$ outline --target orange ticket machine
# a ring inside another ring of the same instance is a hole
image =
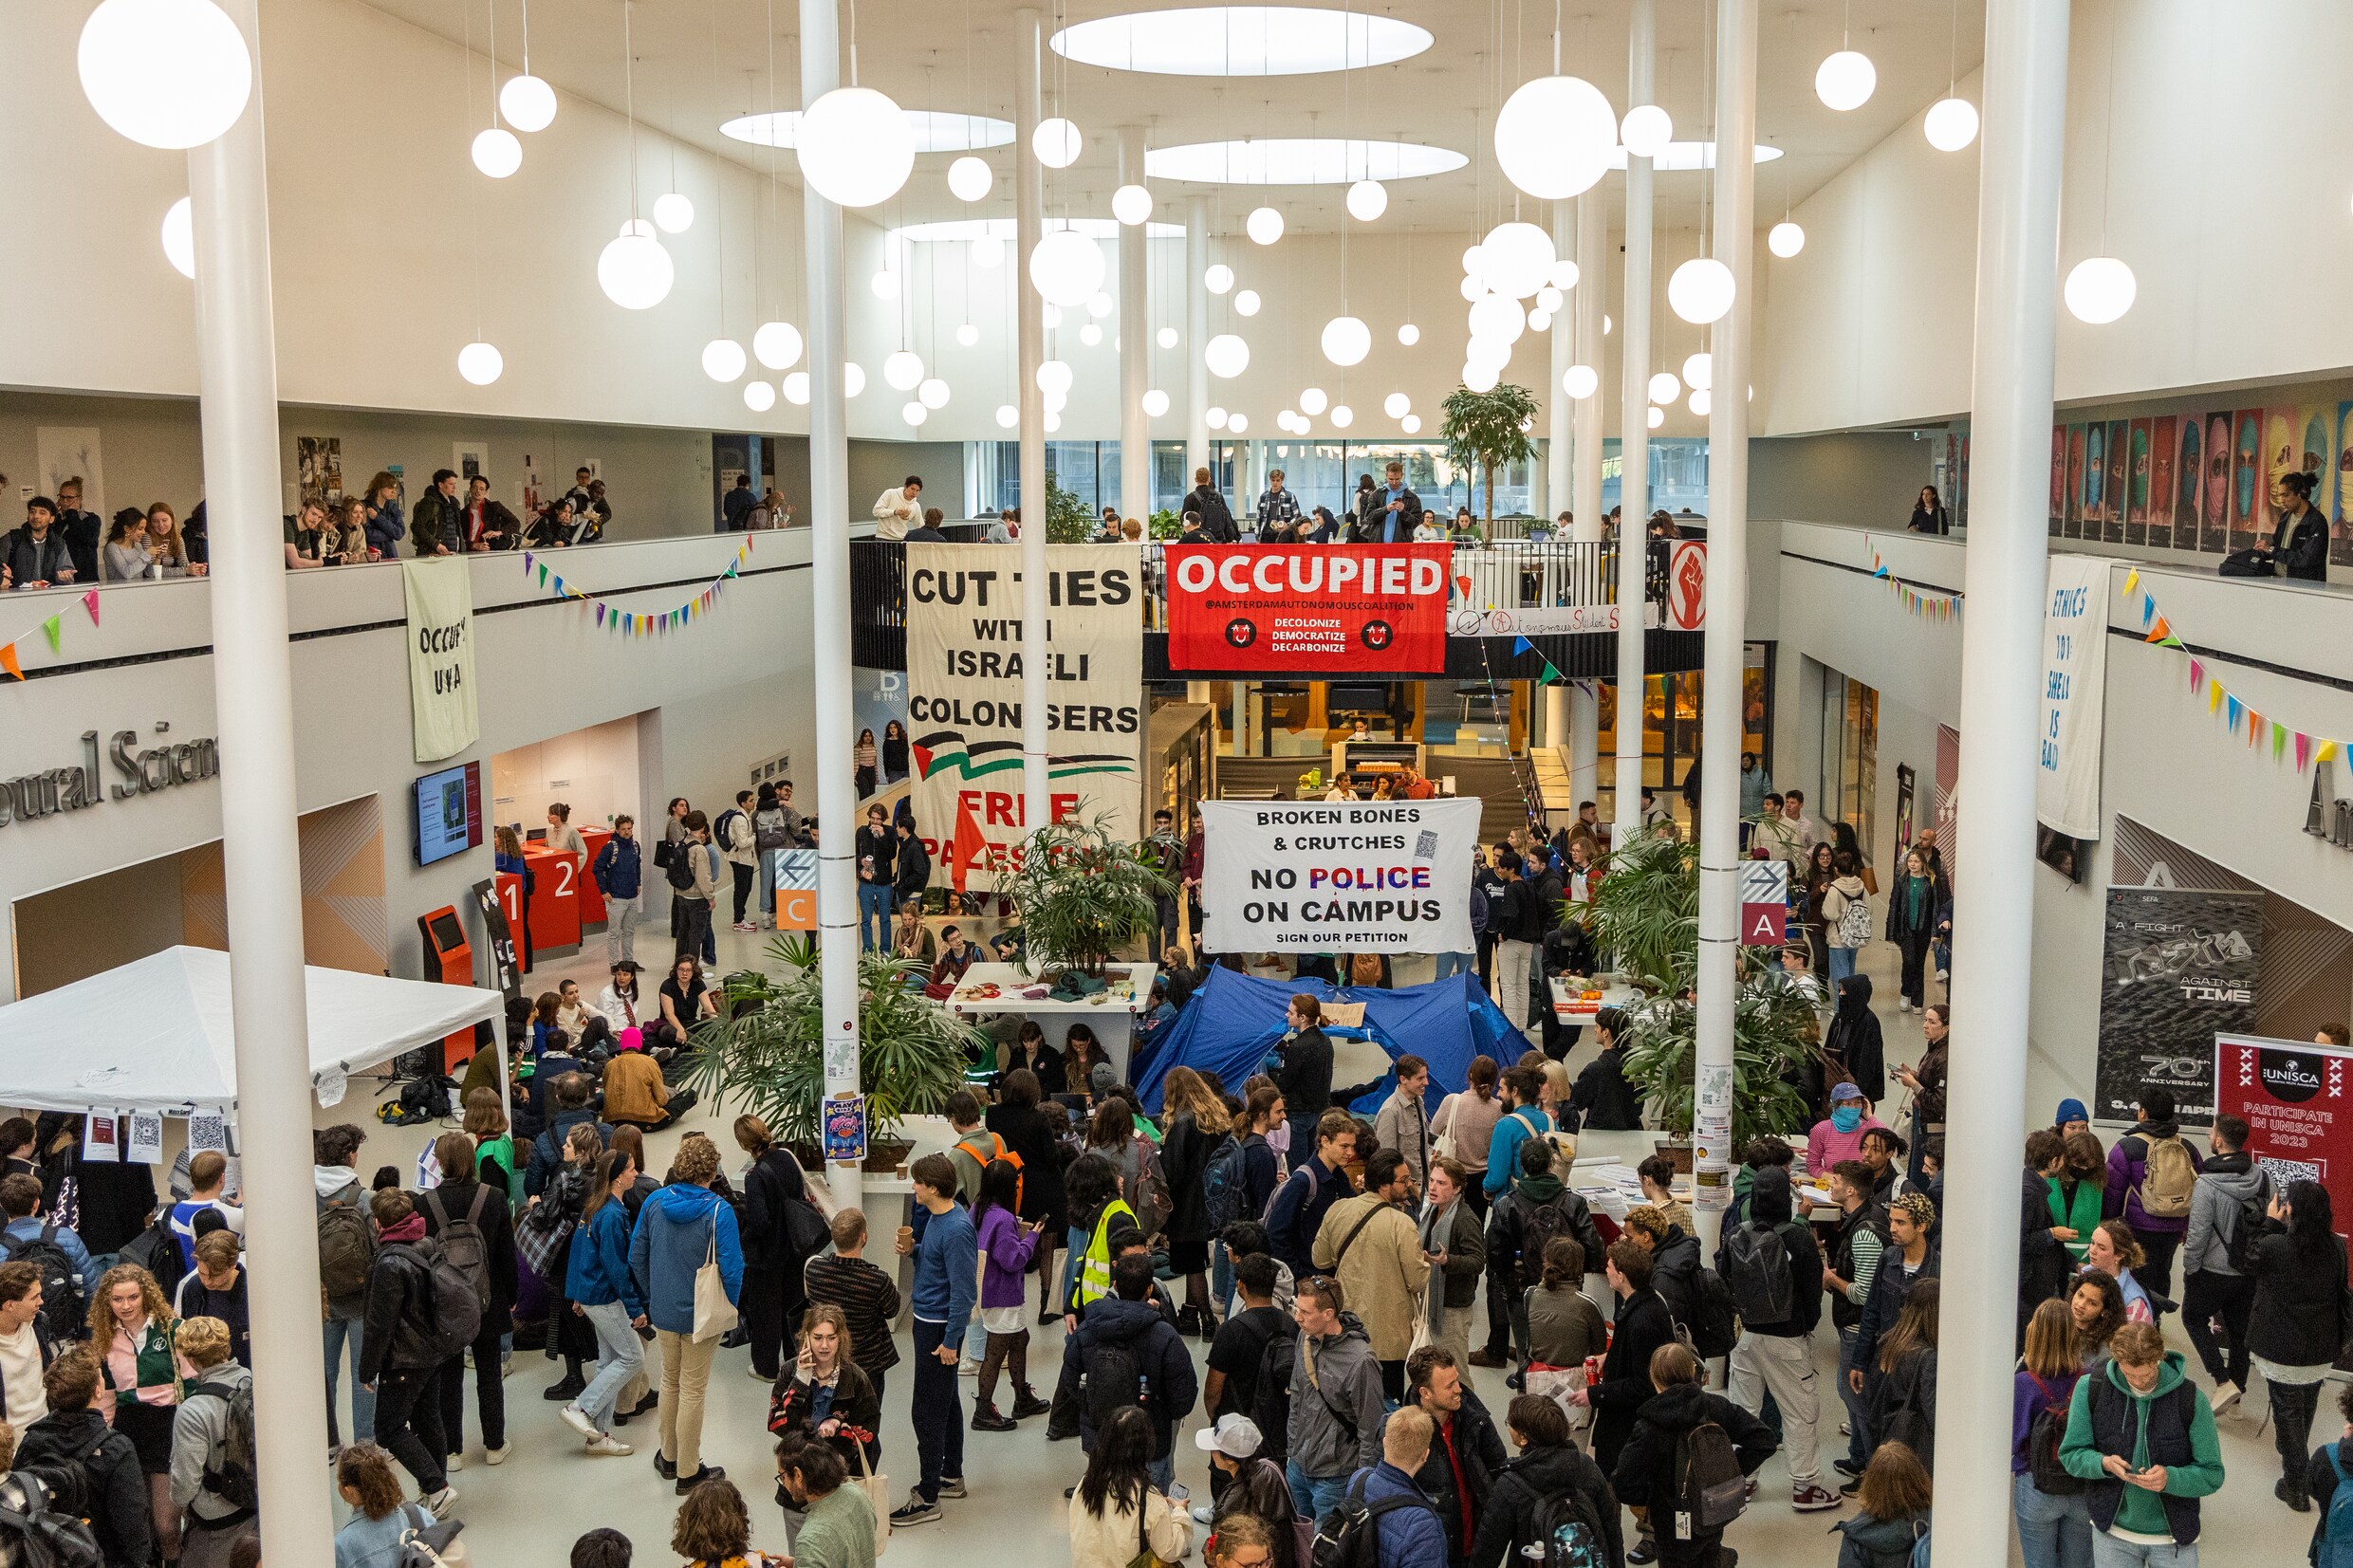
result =
[[[441,983],[470,987],[474,984],[473,951],[454,906],[444,906],[417,917],[427,977]],[[475,1030],[471,1026],[446,1037],[442,1044],[443,1071],[452,1073],[470,1061],[475,1051]]]

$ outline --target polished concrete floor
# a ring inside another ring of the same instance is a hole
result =
[[[561,1363],[520,1354],[505,1384],[512,1454],[498,1467],[484,1465],[470,1394],[465,1468],[454,1477],[472,1560],[484,1568],[561,1568],[577,1535],[599,1524],[619,1528],[637,1542],[637,1564],[670,1564],[669,1538],[678,1498],[650,1468],[656,1424],[650,1414],[618,1433],[640,1448],[629,1458],[590,1458],[540,1393],[561,1375]],[[1009,1434],[966,1433],[968,1499],[945,1503],[945,1521],[901,1533],[888,1555],[898,1567],[1039,1568],[1066,1560],[1066,1506],[1061,1495],[1084,1467],[1077,1444],[1047,1444],[1042,1417]],[[2219,1423],[2230,1482],[2205,1507],[2205,1559],[2216,1568],[2303,1561],[2312,1516],[2294,1516],[2270,1496],[2277,1467],[2259,1385],[2237,1412]],[[772,1498],[770,1448],[765,1431],[767,1386],[750,1377],[748,1351],[720,1351],[712,1377],[704,1440],[706,1462],[724,1466],[750,1503],[756,1546],[781,1555],[787,1544]],[[1763,1470],[1764,1490],[1729,1537],[1745,1564],[1825,1568],[1838,1558],[1833,1523],[1853,1511],[1798,1515],[1788,1507],[1785,1462],[1777,1455]],[[1880,987],[1889,1063],[1915,1061],[1922,1045],[1916,1017],[1894,1010],[1894,950],[1881,943],[1864,961]],[[883,1434],[885,1467],[900,1496],[915,1478],[915,1444],[907,1417],[908,1381],[903,1361],[888,1391]],[[361,1167],[409,1159],[433,1128],[371,1129]],[[576,957],[545,965],[529,980],[533,987],[568,974],[593,992],[604,978],[601,940]],[[2007,1516],[1967,1522],[1989,1565],[2019,1560]],[[1835,1451],[1834,1349],[1826,1335],[1816,1340],[1825,1403],[1825,1462]],[[767,939],[721,930],[718,935],[722,969],[759,963]],[[1061,1352],[1061,1330],[1033,1330],[1031,1380],[1048,1384]],[[1197,1413],[1178,1439],[1177,1479],[1206,1496],[1206,1466],[1190,1440]],[[1477,1371],[1473,1386],[1492,1411],[1510,1398],[1500,1372]],[[724,1119],[700,1107],[684,1125],[710,1130],[735,1164]],[[649,929],[639,956],[652,968],[668,946]],[[676,1130],[649,1139],[652,1159],[665,1162],[679,1134]],[[1399,984],[1420,980],[1423,961],[1400,961]],[[2320,1434],[2338,1431],[2332,1399],[2325,1402]],[[356,1098],[320,1122],[346,1119],[360,1105]],[[2168,1319],[2168,1340],[2188,1352],[2177,1319]],[[959,1384],[969,1420],[973,1383]],[[1570,1061],[1575,1068],[1592,1048],[1588,1042]]]

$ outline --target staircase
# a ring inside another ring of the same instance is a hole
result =
[[[1521,785],[1509,758],[1469,758],[1433,753],[1429,759],[1429,773],[1436,778],[1454,777],[1457,796],[1481,798],[1486,802],[1481,821],[1481,842],[1489,844],[1500,841],[1511,831],[1527,827],[1527,806],[1523,803]]]

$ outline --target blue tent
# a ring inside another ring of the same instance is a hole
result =
[[[1391,990],[1335,987],[1324,980],[1263,980],[1218,966],[1158,1041],[1140,1052],[1130,1072],[1147,1111],[1159,1110],[1162,1079],[1175,1065],[1214,1072],[1234,1093],[1260,1066],[1286,1031],[1288,1004],[1294,994],[1366,1005],[1362,1029],[1325,1027],[1332,1039],[1370,1039],[1393,1059],[1410,1050],[1430,1064],[1429,1106],[1434,1110],[1444,1095],[1465,1089],[1469,1062],[1482,1053],[1507,1067],[1529,1047],[1528,1040],[1511,1025],[1470,971],[1430,984]],[[1373,1094],[1359,1099],[1353,1109],[1370,1112],[1393,1089],[1394,1070]]]

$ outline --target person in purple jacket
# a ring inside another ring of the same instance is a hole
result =
[[[2118,1140],[2108,1154],[2103,1216],[2124,1220],[2146,1257],[2131,1271],[2161,1314],[2172,1308],[2172,1266],[2186,1231],[2195,1179],[2203,1163],[2194,1147],[2180,1137],[2173,1092],[2152,1087],[2141,1095],[2136,1130]]]
[[[1027,1378],[1027,1352],[1030,1336],[1025,1320],[1025,1282],[1045,1219],[1025,1224],[1018,1215],[1021,1171],[1008,1160],[996,1159],[983,1169],[973,1211],[977,1247],[982,1259],[978,1318],[988,1335],[971,1426],[976,1431],[1015,1430],[1019,1419],[1047,1412],[1050,1406],[1037,1396]],[[1009,1365],[1014,1398],[1010,1415],[1000,1414],[992,1401],[998,1374]]]
[[[2035,1417],[2045,1411],[2052,1411],[2052,1451],[2045,1456],[2046,1471],[2056,1460],[2056,1439],[2065,1435],[2073,1392],[2083,1368],[2080,1347],[2066,1303],[2055,1298],[2039,1304],[2024,1336],[2024,1355],[2013,1377],[2012,1462],[2013,1509],[2025,1568],[2055,1568],[2091,1560],[2092,1525],[2084,1492],[2046,1493],[2037,1486],[2031,1448]]]

